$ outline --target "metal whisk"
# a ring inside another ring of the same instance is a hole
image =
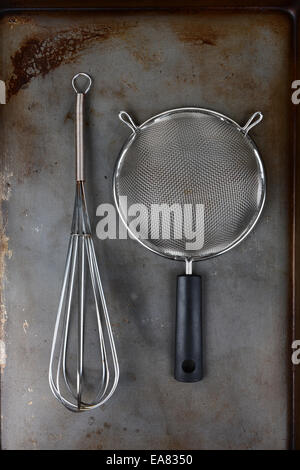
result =
[[[84,97],[91,87],[92,81],[89,75],[82,73],[73,76],[72,85],[76,94],[76,192],[72,224],[67,256],[52,345],[49,370],[49,384],[54,395],[67,409],[74,411],[84,411],[94,409],[105,403],[115,391],[119,377],[119,366],[110,322],[94,248],[86,202],[84,184],[83,108]],[[87,85],[83,91],[79,91],[78,78],[86,80]],[[95,309],[88,308],[92,302]],[[86,328],[89,322],[91,328]]]

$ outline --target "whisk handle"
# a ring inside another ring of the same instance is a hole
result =
[[[76,93],[76,121],[75,125],[76,145],[76,182],[84,181],[84,146],[83,123],[83,117],[84,93]]]
[[[201,380],[203,376],[202,345],[202,285],[201,276],[195,275],[181,275],[177,277],[177,309],[176,313],[175,368],[175,379],[182,382],[195,382]]]
[[[72,81],[72,86],[76,94],[76,118],[75,123],[76,145],[76,182],[84,181],[84,135],[83,131],[84,109],[84,97],[90,89],[92,84],[92,79],[87,73],[81,72],[73,76]]]

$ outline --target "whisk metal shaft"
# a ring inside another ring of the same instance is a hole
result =
[[[84,181],[84,150],[83,129],[83,111],[84,93],[77,93],[76,102],[76,181]]]
[[[49,383],[54,396],[68,409],[74,411],[84,411],[94,409],[102,405],[111,397],[115,390],[119,379],[119,366],[114,341],[104,294],[91,233],[91,228],[87,209],[84,184],[83,164],[84,160],[83,129],[83,108],[84,96],[90,88],[91,80],[87,74],[78,74],[73,78],[72,85],[77,95],[76,108],[76,190],[72,225],[62,286],[54,332],[50,358],[49,375]],[[86,300],[86,279],[89,272],[95,309],[98,339],[99,362],[100,376],[97,386],[97,390],[92,400],[84,400],[84,385],[87,380],[85,376],[85,340]],[[70,348],[71,325],[72,319],[77,314],[76,365],[76,377],[71,377],[68,366],[68,352]],[[87,89],[83,92],[79,92],[76,83],[76,78],[81,75],[85,76],[89,81]],[[78,276],[77,280],[78,290],[77,309],[74,308],[74,301],[76,272]]]

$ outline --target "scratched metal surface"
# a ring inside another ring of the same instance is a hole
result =
[[[5,16],[1,21],[1,73],[8,86],[8,103],[1,108],[2,182],[1,196],[3,217],[1,270],[5,285],[2,309],[3,338],[6,348],[6,364],[2,366],[2,444],[4,449],[280,449],[287,447],[288,399],[286,356],[288,314],[289,224],[289,144],[288,125],[290,34],[289,18],[282,13],[220,13],[146,13],[47,14]],[[72,74],[84,70],[94,77],[94,85],[88,100],[89,114],[87,123],[89,208],[94,228],[97,222],[96,209],[99,202],[112,202],[111,186],[114,163],[129,130],[116,119],[119,109],[131,111],[138,122],[170,107],[201,106],[216,109],[243,124],[256,109],[265,114],[264,122],[251,132],[262,153],[268,176],[268,197],[263,217],[255,230],[243,244],[221,257],[195,265],[195,272],[202,274],[205,282],[205,380],[195,384],[177,383],[172,376],[172,360],[176,274],[183,272],[183,265],[153,255],[131,240],[95,242],[118,350],[121,372],[119,387],[112,400],[99,411],[77,415],[64,410],[50,394],[47,375],[50,348],[73,204],[73,94],[69,84]]]

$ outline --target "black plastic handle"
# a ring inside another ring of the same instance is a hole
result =
[[[181,275],[177,277],[177,301],[176,324],[176,338],[175,345],[176,349],[175,356],[175,379],[184,382],[195,382],[201,380],[203,376],[202,347],[202,287],[201,276],[195,275]]]

